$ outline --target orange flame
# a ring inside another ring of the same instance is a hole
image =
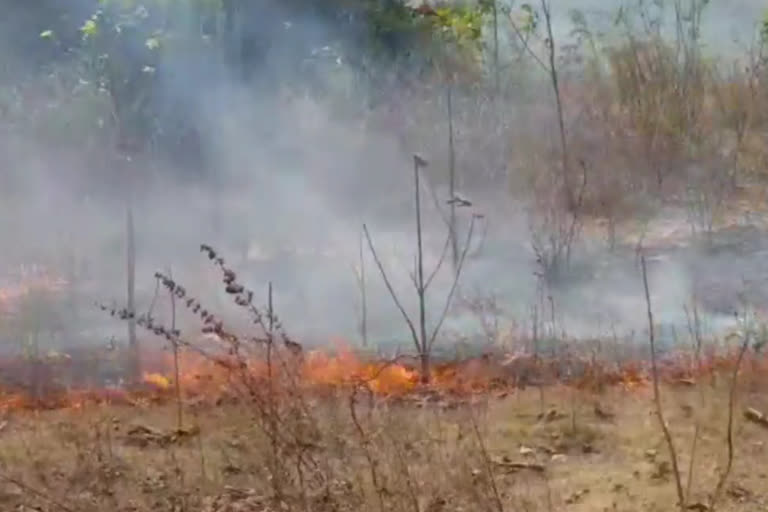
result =
[[[65,389],[47,386],[60,391],[47,393],[42,399],[34,399],[23,393],[0,390],[0,409],[54,408],[59,407],[81,408],[94,403],[135,404],[139,401],[159,401],[173,399],[177,388],[175,375],[179,375],[178,388],[184,397],[212,401],[235,394],[244,376],[253,380],[258,385],[273,377],[278,385],[286,365],[294,363],[292,375],[304,390],[318,392],[364,386],[377,396],[404,396],[421,388],[418,370],[405,362],[362,359],[351,349],[340,347],[333,354],[319,350],[308,351],[294,360],[287,361],[285,353],[274,355],[273,366],[269,368],[264,358],[254,356],[240,365],[230,364],[226,359],[218,360],[190,351],[181,351],[175,359],[171,353],[145,353],[143,360],[145,390],[136,391],[97,389]],[[647,361],[632,361],[622,364],[572,359],[564,362],[580,367],[577,377],[560,371],[562,360],[516,356],[507,358],[490,356],[460,362],[433,364],[430,387],[435,390],[454,395],[465,395],[511,389],[517,386],[515,371],[526,373],[546,382],[560,383],[586,390],[597,391],[617,385],[629,391],[641,391],[648,388],[650,374]],[[690,356],[684,353],[668,356],[658,363],[661,376],[665,382],[692,381],[734,367],[738,352],[704,354],[700,370]],[[768,375],[768,359],[763,355],[751,353],[742,366],[743,374]],[[55,368],[39,374],[48,379],[55,378]],[[508,360],[521,365],[514,370],[505,365]]]

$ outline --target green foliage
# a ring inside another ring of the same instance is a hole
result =
[[[457,5],[441,7],[434,10],[421,11],[412,9],[402,2],[368,2],[365,15],[368,21],[371,38],[371,44],[374,50],[387,49],[393,51],[401,50],[403,46],[429,52],[429,42],[436,36],[444,41],[455,43],[461,48],[477,48],[481,38],[485,15],[489,13],[492,6],[491,1],[485,0],[476,5]]]
[[[763,15],[763,17],[760,23],[760,36],[761,40],[764,44],[768,42],[768,10],[767,8]]]
[[[534,33],[538,29],[539,23],[539,13],[529,3],[525,3],[520,6],[520,23],[519,25],[523,33]]]
[[[281,48],[291,72],[301,74],[302,80],[290,80],[294,83],[320,82],[312,75],[317,74],[327,81],[331,75],[325,67],[318,74],[316,50],[324,44],[332,46],[339,62],[359,62],[358,55],[365,55],[365,62],[374,61],[369,79],[376,84],[375,72],[392,68],[378,65],[383,61],[395,62],[420,72],[425,70],[466,69],[480,61],[483,27],[493,6],[492,0],[482,0],[478,3],[430,9],[412,9],[404,0],[327,0],[319,5],[307,0],[284,0],[286,7],[338,26],[337,34],[350,34],[350,41],[317,41],[306,38],[306,31],[272,30],[260,33],[258,27],[278,21],[260,18],[270,11],[266,8],[254,9],[249,0],[233,0],[231,9],[219,0],[99,0],[94,11],[68,28],[57,26],[41,32],[40,37],[81,58],[84,81],[92,84],[111,104],[110,126],[127,147],[159,147],[161,137],[180,141],[191,127],[173,119],[172,106],[158,98],[164,92],[157,86],[163,76],[168,76],[166,64],[191,57],[203,66],[222,58],[245,78],[262,63],[258,48],[244,49],[251,39],[267,38],[266,45]],[[74,42],[59,41],[58,30],[73,32]],[[164,105],[168,112],[161,112],[152,105]]]
[[[467,6],[444,7],[436,10],[436,19],[435,26],[444,33],[449,33],[451,38],[460,43],[476,43],[481,39],[484,17],[488,9],[487,4],[481,4],[475,7]]]

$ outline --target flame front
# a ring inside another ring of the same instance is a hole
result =
[[[172,381],[167,377],[163,375],[156,373],[144,373],[143,378],[143,382],[150,385],[156,386],[158,389],[165,390],[169,389],[172,383]]]
[[[401,397],[423,389],[417,368],[409,365],[410,360],[396,361],[365,360],[359,357],[353,350],[341,347],[332,354],[321,350],[308,351],[297,357],[278,351],[272,353],[270,366],[263,353],[244,359],[218,358],[189,351],[180,351],[176,356],[168,351],[142,354],[144,389],[95,387],[84,389],[59,384],[65,381],[56,371],[81,372],[70,357],[49,361],[21,359],[0,361],[22,376],[33,378],[23,391],[0,388],[0,409],[57,408],[63,407],[80,408],[92,403],[135,404],[142,399],[157,402],[175,399],[178,391],[184,399],[202,400],[207,403],[218,403],[220,399],[248,390],[243,384],[259,387],[270,381],[278,393],[288,374],[291,381],[307,392],[322,393],[362,388],[379,397]],[[534,373],[550,384],[561,383],[581,389],[596,390],[609,386],[621,386],[630,391],[647,389],[650,381],[649,365],[642,361],[630,361],[623,365],[602,363],[594,361],[566,361],[571,369],[581,364],[578,376],[559,370],[562,360],[546,361],[528,356],[516,354],[508,357],[482,357],[460,362],[434,364],[428,389],[456,396],[507,390],[517,387],[519,375]],[[689,381],[734,367],[737,353],[708,354],[698,366],[683,354],[670,356],[659,362],[659,371],[666,382]],[[755,354],[743,362],[742,371],[763,374],[768,373],[768,359]]]

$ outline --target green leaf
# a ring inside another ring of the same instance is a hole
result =
[[[150,37],[152,38],[148,38],[145,42],[145,46],[150,50],[156,50],[160,48],[160,41],[159,39],[155,37]]]
[[[760,26],[760,37],[763,42],[768,42],[768,10],[767,8],[763,15]]]
[[[98,25],[94,19],[88,19],[83,25],[80,29],[84,37],[91,37],[95,36],[98,32]]]
[[[54,36],[54,32],[51,30],[46,30],[42,32],[41,32],[39,37],[45,39],[52,39]]]
[[[531,33],[535,31],[537,27],[538,23],[538,14],[530,4],[526,3],[520,6],[521,12],[522,10],[524,14],[521,28],[523,32],[527,33]]]

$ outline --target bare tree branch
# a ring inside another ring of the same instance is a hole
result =
[[[444,244],[439,260],[435,267],[427,279],[424,286],[426,291],[428,289],[431,283],[440,269],[448,253],[448,249],[451,247],[452,237],[450,233],[449,233]]]
[[[475,216],[473,216],[470,225],[467,236],[466,241],[459,259],[451,288],[447,297],[445,304],[438,321],[428,342],[427,349],[430,352],[450,308],[453,296],[454,296],[464,264],[466,256],[470,246],[475,224]]]
[[[545,72],[548,72],[548,67],[538,55],[534,52],[529,43],[528,38],[524,36],[521,29],[517,25],[512,16],[511,11],[508,15],[509,20],[515,34],[521,43],[523,44],[523,48]]]
[[[410,331],[417,350],[420,350],[419,338],[415,327],[412,321],[408,315],[394,289],[375,249],[367,227],[364,223],[363,228],[363,232],[372,255],[382,278],[396,306],[402,315]]]

